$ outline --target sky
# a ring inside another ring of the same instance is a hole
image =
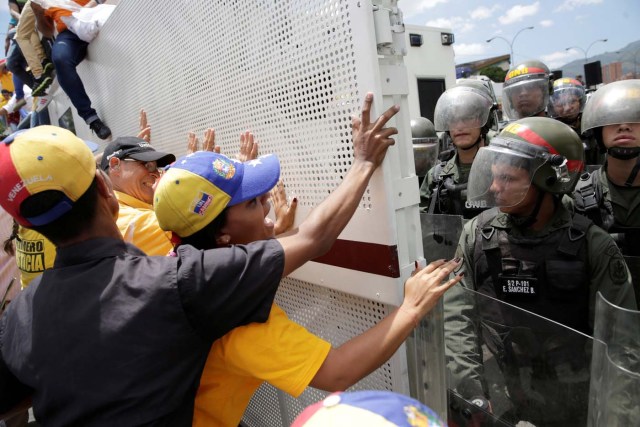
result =
[[[585,50],[591,56],[607,52],[614,52],[624,47],[629,43],[640,39],[640,0],[544,0],[530,1],[508,0],[496,1],[472,0],[399,0],[398,4],[404,15],[404,23],[409,24],[451,28],[455,36],[454,50],[456,64],[474,61],[510,53],[509,41],[513,44],[514,64],[529,59],[540,59],[553,69],[575,60],[584,58]],[[0,31],[5,31],[9,17],[7,0],[0,0]],[[524,30],[514,39],[519,30],[533,25],[534,30]],[[489,43],[485,41],[495,36],[503,37]],[[576,45],[579,49],[565,50]],[[592,43],[601,39],[609,41]],[[637,59],[640,63],[640,52]]]
[[[421,25],[451,28],[455,36],[454,50],[456,65],[510,53],[509,42],[513,44],[514,64],[530,59],[539,59],[553,69],[572,61],[584,58],[586,50],[589,57],[606,52],[615,52],[632,42],[640,39],[640,0],[544,0],[530,1],[436,0],[399,0],[398,5],[403,12],[405,24]],[[498,38],[489,43],[485,41],[495,36],[500,36],[507,40]],[[522,29],[531,26],[535,29],[518,32]],[[565,50],[574,45],[581,49]],[[595,42],[606,38],[608,42]],[[637,59],[640,63],[640,52]]]

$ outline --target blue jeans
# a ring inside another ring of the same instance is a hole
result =
[[[52,51],[52,61],[55,67],[58,80],[60,86],[71,100],[79,115],[88,124],[98,118],[96,111],[91,106],[91,102],[87,94],[82,81],[76,69],[86,56],[88,44],[80,39],[72,31],[66,30],[58,34],[53,44]]]
[[[16,97],[18,99],[24,99],[23,83],[33,88],[34,80],[32,75],[26,71],[27,65],[26,61],[17,43],[12,39],[7,57],[6,65],[8,70],[12,71]]]

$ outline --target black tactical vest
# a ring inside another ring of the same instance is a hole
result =
[[[591,335],[588,322],[589,314],[589,269],[586,242],[586,232],[593,222],[580,215],[574,215],[571,226],[559,229],[544,237],[516,237],[509,234],[507,230],[492,227],[491,222],[499,212],[496,208],[479,214],[476,230],[476,238],[474,248],[474,281],[477,291],[514,305],[582,332]],[[486,308],[495,322],[507,325],[511,323],[507,315],[493,311],[499,310],[499,306],[495,305]]]
[[[451,150],[441,154],[440,157],[441,162],[434,167],[432,174],[432,195],[427,213],[440,214],[459,215],[466,219],[472,219],[487,208],[472,205],[467,199],[467,183],[459,183],[455,181],[453,173],[446,173],[444,170],[448,162],[455,154],[455,150]]]

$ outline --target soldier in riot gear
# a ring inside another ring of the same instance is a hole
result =
[[[482,342],[486,344],[504,376],[509,400],[513,406],[512,420],[526,420],[538,425],[574,425],[587,415],[571,402],[585,402],[588,391],[588,361],[584,350],[571,339],[558,338],[537,342],[539,330],[512,330],[513,319],[500,307],[502,301],[585,334],[593,334],[594,297],[599,290],[611,303],[635,310],[636,304],[628,270],[619,250],[609,235],[583,216],[569,212],[561,201],[561,196],[572,192],[583,168],[584,153],[580,139],[567,125],[549,118],[531,117],[510,123],[488,146],[480,149],[471,170],[468,191],[469,200],[482,202],[495,208],[483,212],[466,224],[460,238],[456,255],[463,258],[463,280],[451,290],[445,300],[445,327],[448,364],[455,385],[463,383],[469,398],[479,395],[489,398],[489,387],[484,383]],[[473,292],[488,296],[489,303],[478,303],[468,297]],[[483,319],[480,323],[474,320],[479,312]]]
[[[503,111],[510,120],[516,120],[527,117],[539,116],[543,117],[550,97],[552,83],[550,69],[543,63],[536,60],[528,60],[511,68],[506,75],[503,87]]]
[[[640,80],[634,79],[611,83],[597,90],[585,107],[582,118],[582,130],[592,131],[601,150],[607,154],[605,164],[594,172],[581,176],[574,193],[576,211],[590,218],[593,222],[611,233],[615,238],[624,255],[631,270],[636,291],[636,297],[640,297],[640,248],[638,244],[640,238],[640,169]]]
[[[421,185],[426,174],[437,161],[439,150],[439,140],[433,124],[429,119],[422,117],[411,119],[411,127],[412,141],[416,174],[418,176],[420,185]]]
[[[584,86],[578,80],[571,78],[562,78],[553,82],[553,92],[551,95],[547,110],[549,116],[562,122],[568,125],[581,137],[585,151],[585,163],[588,165],[596,165],[601,164],[604,159],[597,148],[597,144],[592,131],[587,131],[583,133],[581,130],[581,120],[582,114],[586,101],[586,95]]]
[[[439,163],[429,171],[420,188],[422,213],[461,215],[468,219],[483,210],[483,206],[472,206],[467,202],[466,188],[471,165],[479,149],[487,144],[490,131],[497,129],[497,104],[484,82],[473,80],[464,80],[442,94],[435,107],[435,129],[449,135],[455,148],[441,154]]]

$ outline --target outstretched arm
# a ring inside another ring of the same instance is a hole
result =
[[[448,288],[459,282],[462,276],[455,276],[448,280],[444,281],[449,275],[460,263],[460,258],[446,262],[442,260],[433,262],[407,280],[405,287],[405,297],[401,306],[375,326],[339,347],[331,350],[321,367],[316,374],[310,385],[314,387],[329,391],[337,391],[344,390],[375,370],[389,359],[417,325],[420,319],[430,311]]]
[[[372,123],[370,121],[370,111],[374,94],[368,93],[365,98],[361,119],[354,118],[352,122],[353,130],[354,158],[352,166],[342,182],[318,207],[313,210],[300,226],[289,235],[278,238],[284,250],[285,256],[284,277],[308,261],[324,254],[328,251],[353,215],[374,171],[382,162],[389,146],[394,145],[394,140],[390,137],[398,132],[395,128],[384,128],[385,124],[398,112],[399,107],[395,106],[391,107]]]

